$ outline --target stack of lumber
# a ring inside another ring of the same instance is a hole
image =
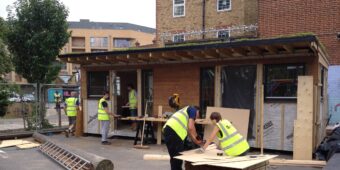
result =
[[[19,149],[27,149],[34,148],[40,146],[40,144],[39,143],[28,140],[17,139],[15,140],[5,140],[1,142],[0,147],[1,148],[11,147],[15,146]]]

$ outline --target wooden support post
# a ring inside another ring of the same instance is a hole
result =
[[[260,112],[261,116],[259,117],[261,117],[260,126],[260,131],[261,139],[260,137],[261,143],[261,155],[263,155],[264,151],[263,152],[264,148],[264,87],[262,83],[261,88],[261,94],[260,103],[261,101],[260,108]]]
[[[157,127],[158,125],[157,130],[157,145],[161,145],[161,139],[162,133],[161,135],[162,129],[162,122],[158,122]],[[158,118],[161,118],[163,113],[162,112],[162,107],[160,104],[158,107]]]
[[[141,69],[137,69],[137,94],[138,92],[137,97],[137,105],[138,103],[137,107],[138,111],[137,109],[138,116],[141,116],[142,114],[142,71]]]
[[[282,104],[281,107],[281,135],[280,140],[281,138],[281,142],[280,146],[281,150],[284,150],[284,140],[285,124],[285,115],[284,117],[285,113],[285,104]]]
[[[83,120],[83,110],[81,109],[79,110],[78,110],[76,118],[76,125],[75,129],[76,128],[75,132],[75,136],[78,137],[82,136],[83,134],[83,122],[82,124]]]
[[[261,105],[261,87],[263,80],[263,64],[257,64],[257,69],[256,86],[256,95],[255,104],[256,102],[255,110],[256,108],[255,116],[256,120],[255,121],[255,126],[256,130],[255,141],[256,142],[255,145],[256,147],[260,147],[259,128],[260,119]]]
[[[221,82],[221,66],[216,66],[215,69],[215,86],[214,103],[215,107],[221,107],[222,105],[222,99]]]

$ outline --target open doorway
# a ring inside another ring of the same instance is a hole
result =
[[[117,114],[121,115],[124,117],[129,117],[131,116],[129,107],[126,107],[126,105],[129,101],[129,92],[127,86],[131,85],[136,92],[137,94],[137,73],[134,69],[134,71],[120,71],[116,72],[116,74],[115,78],[120,80],[118,82],[116,81],[116,86],[119,86],[119,93],[116,93],[116,108]],[[134,136],[135,132],[132,126],[133,122],[129,121],[124,121],[120,120],[122,121],[117,121],[117,124],[116,129],[119,136]],[[136,114],[137,116],[137,112],[136,110]]]

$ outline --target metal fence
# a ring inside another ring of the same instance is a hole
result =
[[[9,101],[8,105],[4,109],[0,109],[4,114],[0,119],[0,133],[4,133],[8,134],[29,131],[33,131],[49,129],[53,128],[53,129],[66,127],[68,124],[68,120],[64,110],[64,102],[66,98],[70,96],[71,91],[79,92],[79,86],[68,85],[54,84],[40,84],[39,89],[37,84],[14,84],[0,83],[0,95],[6,93],[8,96],[7,100]],[[61,102],[57,104],[54,95],[55,92],[59,92],[61,97]],[[3,104],[4,101],[0,101]]]

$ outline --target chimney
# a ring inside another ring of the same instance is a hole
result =
[[[88,19],[80,19],[80,22],[90,22],[90,20]]]

